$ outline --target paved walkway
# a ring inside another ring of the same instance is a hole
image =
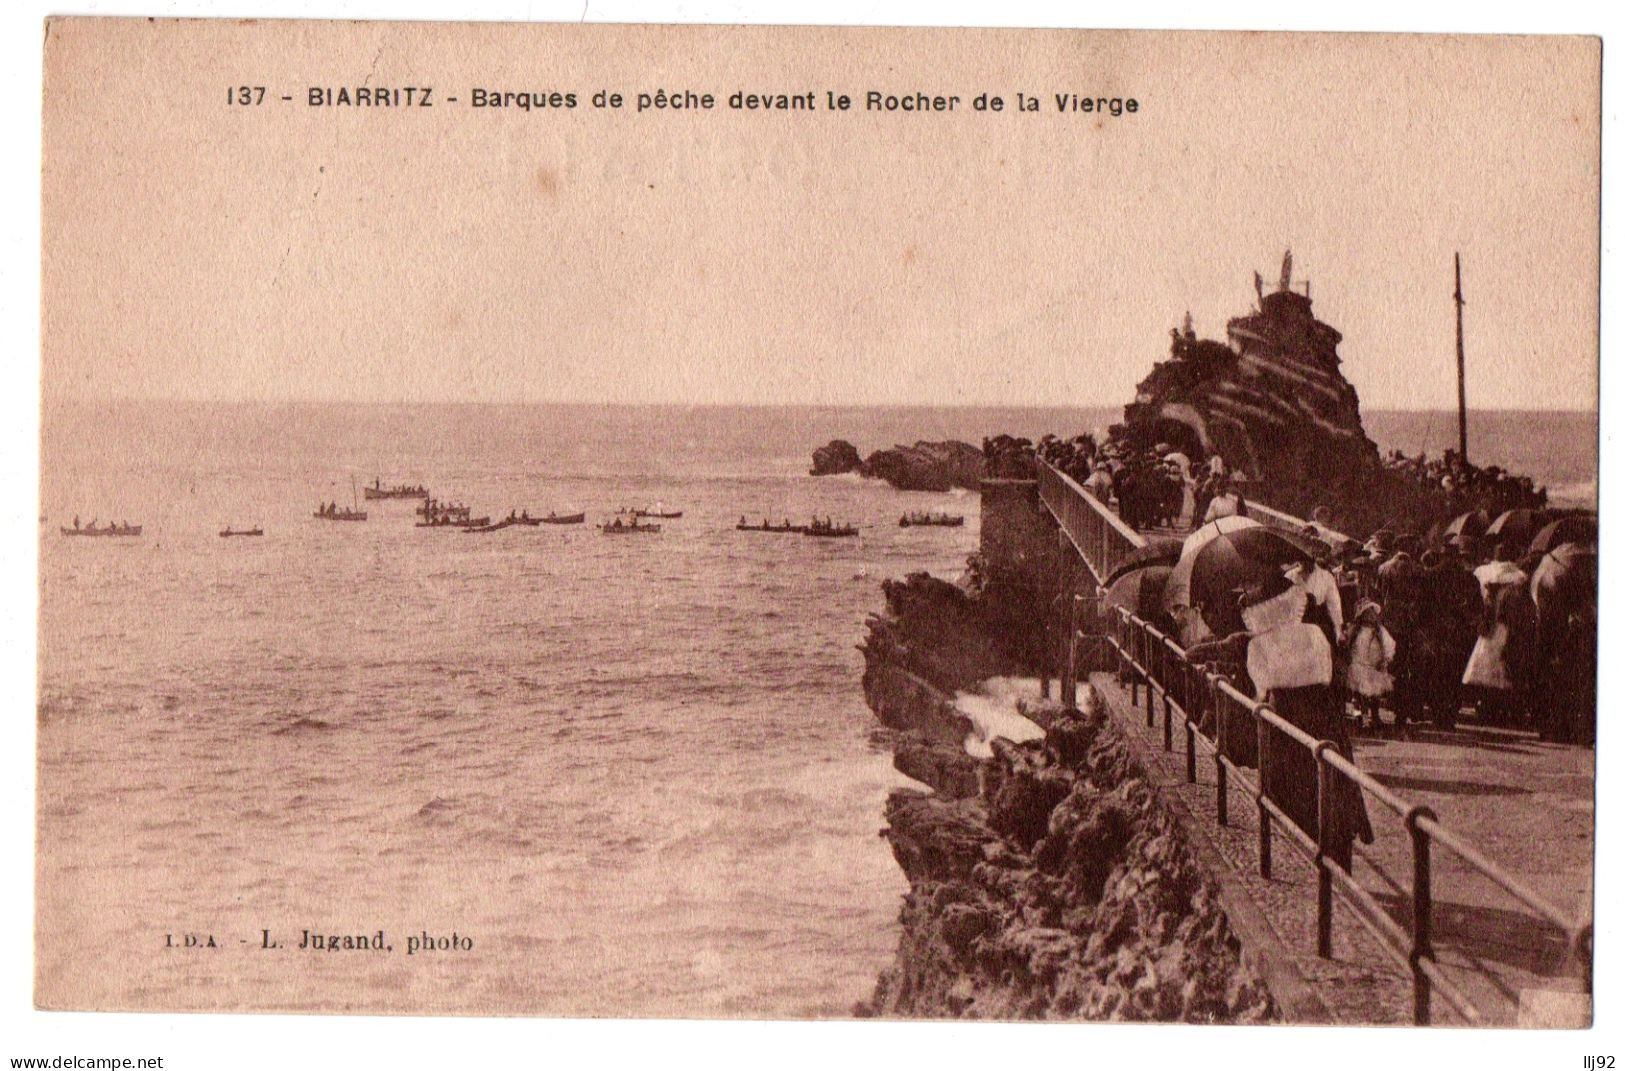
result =
[[[1273,876],[1263,879],[1258,872],[1258,808],[1233,780],[1228,795],[1229,824],[1218,826],[1216,769],[1211,753],[1198,741],[1198,782],[1186,782],[1182,726],[1176,726],[1173,751],[1164,751],[1162,725],[1147,729],[1143,704],[1136,709],[1111,673],[1090,677],[1117,723],[1126,729],[1175,812],[1182,814],[1192,846],[1216,869],[1238,932],[1292,1021],[1408,1024],[1413,1017],[1410,971],[1390,956],[1341,899],[1334,901],[1333,957],[1316,955],[1316,877],[1314,868],[1280,831],[1273,838]],[[1358,737],[1355,760],[1402,798],[1434,807],[1442,823],[1562,911],[1589,918],[1593,822],[1594,753],[1587,749],[1540,743],[1525,735],[1466,729],[1447,734],[1421,729],[1405,740]],[[1440,847],[1433,852],[1434,936],[1439,962],[1490,1025],[1585,1025],[1590,1014],[1560,932],[1540,922],[1521,904]],[[1355,868],[1356,877],[1402,928],[1410,926],[1411,844],[1397,816],[1369,801],[1376,841]],[[1433,1021],[1448,1024],[1462,1021],[1437,994],[1433,1001]]]

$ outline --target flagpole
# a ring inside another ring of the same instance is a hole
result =
[[[1455,287],[1454,299],[1456,306],[1456,345],[1458,384],[1458,414],[1459,452],[1462,463],[1466,465],[1468,448],[1465,379],[1465,362],[1463,336],[1463,310],[1464,303],[1461,280],[1461,260],[1459,250],[1455,255]]]

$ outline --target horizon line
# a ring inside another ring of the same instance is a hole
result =
[[[784,409],[810,410],[831,409],[881,410],[890,409],[928,409],[949,410],[1008,409],[1053,410],[1078,409],[1122,409],[1126,403],[1107,402],[866,402],[660,401],[529,399],[509,401],[474,399],[432,400],[386,399],[222,398],[137,395],[64,397],[40,401],[41,412],[55,404],[100,405],[124,403],[293,406],[348,405],[366,407],[460,406],[467,407],[536,407],[549,406],[589,408]],[[1467,413],[1535,413],[1600,415],[1600,406],[1583,407],[1567,406],[1470,406]],[[1410,406],[1380,405],[1361,406],[1363,412],[1433,413],[1455,411],[1456,405]]]

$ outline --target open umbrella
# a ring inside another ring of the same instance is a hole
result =
[[[1486,528],[1485,537],[1490,543],[1501,543],[1512,557],[1521,556],[1544,521],[1546,515],[1533,509],[1519,508],[1503,512]]]
[[[1551,522],[1538,532],[1528,547],[1530,553],[1543,555],[1566,543],[1595,544],[1599,535],[1596,518],[1588,515],[1574,514]]]
[[[1127,573],[1153,565],[1172,565],[1180,558],[1185,543],[1178,538],[1155,537],[1149,540],[1146,545],[1134,551],[1105,576],[1104,585],[1108,587]]]
[[[1178,605],[1192,605],[1189,587],[1191,565],[1196,554],[1210,541],[1222,534],[1261,527],[1259,522],[1248,517],[1232,516],[1218,519],[1196,529],[1183,539],[1182,550],[1165,587],[1164,605],[1170,609]]]
[[[1307,561],[1312,558],[1289,533],[1260,525],[1220,533],[1204,542],[1194,555],[1177,563],[1164,585],[1164,606],[1170,608],[1178,604],[1195,607],[1215,635],[1224,636],[1241,628],[1237,598],[1237,590],[1278,577],[1286,564]],[[1181,570],[1186,570],[1183,597],[1172,600],[1170,593]]]
[[[1161,615],[1164,585],[1172,567],[1165,564],[1144,566],[1124,574],[1109,586],[1103,603],[1106,608],[1121,606],[1142,619],[1151,620]]]
[[[1451,542],[1457,542],[1464,538],[1476,538],[1482,536],[1489,526],[1490,519],[1483,510],[1463,513],[1452,520],[1442,532],[1442,538]]]

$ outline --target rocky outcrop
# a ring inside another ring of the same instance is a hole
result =
[[[885,583],[886,614],[870,617],[863,688],[893,750],[895,767],[932,791],[898,790],[887,801],[885,834],[911,886],[902,907],[900,949],[859,1015],[926,1017],[1136,1019],[1166,1021],[1262,1021],[1275,1015],[1270,995],[1246,967],[1210,879],[1201,872],[1130,749],[1086,688],[1081,710],[1064,711],[1047,700],[1021,700],[1016,711],[1044,730],[1044,739],[1017,745],[994,736],[989,759],[975,759],[966,748],[977,729],[953,699],[990,678],[1032,673],[1020,644],[1010,644],[998,588],[970,590],[921,573]]]
[[[1288,252],[1275,290],[1266,293],[1262,278],[1255,276],[1256,306],[1226,323],[1226,341],[1198,338],[1188,316],[1183,329],[1172,329],[1169,355],[1137,386],[1136,399],[1124,408],[1124,423],[1113,427],[1112,436],[1142,450],[1165,442],[1195,459],[1220,454],[1231,471],[1247,475],[1243,496],[1307,518],[1323,507],[1331,527],[1360,537],[1384,525],[1418,533],[1476,505],[1459,492],[1453,496],[1391,470],[1363,428],[1356,390],[1343,375],[1338,348],[1343,338],[1336,329],[1316,318],[1307,285],[1294,285]],[[1495,510],[1544,502],[1503,499]]]
[[[980,448],[960,441],[948,440],[940,442],[919,441],[912,446],[899,445],[872,453],[864,462],[863,473],[868,476],[882,479],[901,490],[944,492],[957,487],[976,491],[985,470],[985,458]]]
[[[954,440],[935,442],[920,441],[911,446],[899,445],[871,453],[867,459],[861,459],[852,443],[837,439],[813,451],[811,474],[817,476],[856,472],[866,477],[882,479],[901,490],[944,492],[954,488],[977,489],[986,468],[986,462],[982,450],[970,444]]]
[[[835,439],[825,446],[815,449],[813,453],[813,463],[809,474],[814,476],[835,475],[861,470],[863,466],[862,458],[854,445],[844,440]]]
[[[901,914],[903,932],[896,961],[882,976],[872,998],[855,1010],[861,1015],[992,1018],[1067,1018],[1200,1022],[1261,1022],[1275,1017],[1274,1003],[1244,963],[1211,881],[1201,873],[1122,737],[1093,705],[1053,717],[1044,741],[1019,746],[996,740],[994,758],[981,763],[980,792],[967,796],[899,790],[888,800],[885,835],[911,884]]]

